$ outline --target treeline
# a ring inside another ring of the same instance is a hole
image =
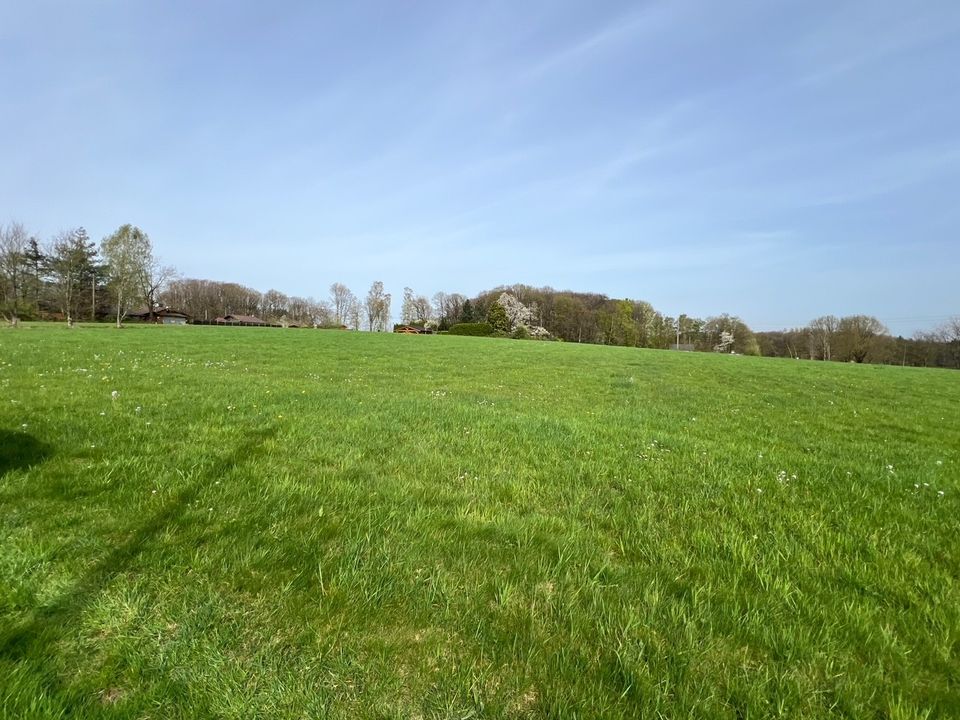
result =
[[[365,320],[368,329],[383,330],[389,324],[390,298],[379,281],[374,283],[365,301],[358,300],[342,283],[332,285],[330,302],[288,295],[272,289],[264,293],[236,283],[177,277],[174,268],[162,264],[155,256],[149,236],[136,226],[123,225],[96,245],[83,227],[66,230],[43,242],[20,223],[15,222],[0,227],[0,313],[11,325],[23,320],[60,320],[69,323],[115,319],[118,327],[129,312],[150,313],[172,307],[198,320],[210,321],[229,315],[255,317],[269,324],[297,324],[317,327],[344,326],[359,329]]]
[[[174,274],[173,269],[160,263],[154,256],[149,238],[136,227],[125,225],[102,240],[99,246],[91,240],[83,227],[62,231],[43,242],[17,222],[0,227],[0,313],[13,325],[24,319],[61,319],[71,325],[78,321],[94,321],[115,316],[118,322],[134,306],[155,307],[160,291]]]
[[[288,295],[273,289],[263,293],[251,288],[236,283],[187,278],[172,280],[159,296],[162,305],[180,310],[197,320],[210,321],[230,315],[255,316],[269,323],[325,326],[334,324],[333,317],[327,304],[314,299]]]
[[[674,317],[661,313],[646,301],[610,298],[602,294],[569,292],[523,285],[502,286],[469,298],[459,294],[436,293],[430,312],[423,301],[404,303],[404,322],[435,325],[441,332],[459,323],[471,324],[470,334],[476,334],[475,323],[485,322],[494,334],[522,337],[549,337],[566,341],[640,347],[744,354],[844,362],[912,365],[931,367],[960,368],[960,317],[951,318],[934,331],[916,334],[913,338],[893,337],[879,319],[866,315],[817,317],[805,328],[772,332],[755,332],[739,317],[727,314],[701,318],[684,315]],[[408,288],[404,297],[416,297]]]
[[[845,317],[825,316],[815,319],[806,327],[779,331],[761,332],[756,335],[763,356],[819,360],[948,368],[960,369],[960,316],[951,318],[932,331],[916,333],[912,338],[891,335],[878,319],[867,316],[860,315]]]
[[[400,323],[448,331],[456,325],[468,325],[470,334],[489,332],[494,335],[637,347],[735,353],[818,360],[960,368],[960,317],[953,318],[932,332],[918,333],[913,338],[893,337],[878,319],[865,315],[819,317],[803,328],[755,334],[741,318],[726,313],[704,318],[681,315],[673,317],[657,311],[649,302],[518,284],[498,287],[471,297],[458,293],[437,292],[431,298],[404,287]],[[134,308],[150,312],[166,307],[182,311],[195,320],[210,322],[229,315],[255,318],[269,324],[333,327],[385,331],[391,327],[391,296],[377,280],[362,299],[340,282],[330,285],[328,299],[292,296],[273,289],[263,292],[236,283],[177,277],[174,269],[158,262],[146,232],[126,224],[96,245],[82,227],[63,231],[43,243],[18,223],[0,226],[0,311],[14,325],[21,319],[100,320],[113,317],[118,325]]]
[[[673,317],[657,311],[648,301],[610,298],[603,294],[560,291],[547,287],[540,288],[520,284],[498,287],[469,298],[461,294],[436,293],[429,315],[422,303],[404,305],[403,323],[434,324],[441,332],[458,323],[486,322],[503,335],[517,333],[522,336],[545,337],[572,342],[666,349],[676,347],[692,350],[733,352],[756,355],[761,352],[754,334],[741,318],[726,314],[701,319],[684,315]]]

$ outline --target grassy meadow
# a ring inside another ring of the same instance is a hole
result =
[[[940,718],[960,716],[960,373],[479,338],[399,336],[265,328],[36,326],[0,331],[0,718]]]

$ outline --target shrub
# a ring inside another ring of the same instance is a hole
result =
[[[453,335],[476,336],[490,336],[493,332],[493,328],[489,323],[482,322],[480,323],[460,323],[452,325],[449,329],[449,334]]]

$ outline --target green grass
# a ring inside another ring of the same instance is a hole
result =
[[[0,332],[0,712],[3,718],[508,718],[766,717],[935,718],[960,716],[960,373],[485,339],[211,327],[67,328],[34,326]]]

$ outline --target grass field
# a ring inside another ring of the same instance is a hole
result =
[[[0,331],[0,712],[4,718],[563,718],[960,717],[960,373],[490,339],[213,327],[33,327]]]

